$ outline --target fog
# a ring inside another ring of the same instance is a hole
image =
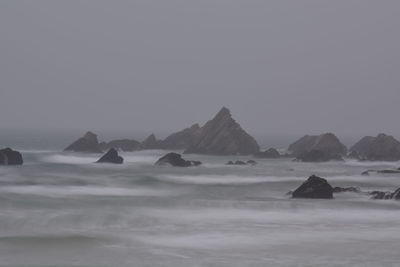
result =
[[[237,121],[252,134],[300,134],[332,131],[340,135],[362,135],[383,132],[400,136],[400,126],[398,122],[400,91],[400,1],[344,0],[240,1],[236,0],[102,1],[8,1],[0,1],[0,129],[70,129],[104,131],[115,130],[150,132],[172,132],[197,122],[203,123],[210,118],[223,106],[229,107]]]

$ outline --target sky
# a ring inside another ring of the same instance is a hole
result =
[[[0,129],[71,129],[105,131],[115,129],[127,131],[170,132],[178,130],[197,122],[202,124],[214,116],[222,106],[228,107],[237,121],[252,134],[310,134],[324,132],[359,135],[376,134],[382,132],[400,136],[399,110],[400,111],[400,1],[396,0],[269,0],[169,0],[105,1],[97,0],[45,1],[1,0],[0,6]]]

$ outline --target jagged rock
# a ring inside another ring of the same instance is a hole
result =
[[[333,197],[333,189],[331,185],[327,182],[327,180],[314,175],[313,175],[309,177],[307,181],[303,183],[300,187],[295,190],[292,195],[293,198],[302,198],[323,199],[332,199]]]
[[[102,151],[99,145],[98,138],[97,140],[97,135],[91,132],[87,132],[82,138],[80,138],[76,141],[63,150],[66,151],[81,152],[90,153],[102,153]]]
[[[372,199],[383,200],[385,200],[392,199],[393,193],[391,192],[375,191],[373,191],[368,194],[372,195]]]
[[[315,162],[319,162],[333,160],[342,160],[342,156],[346,155],[347,149],[334,134],[330,133],[326,133],[318,136],[311,136],[307,135],[303,137],[294,143],[289,146],[289,151],[291,151],[293,156],[294,156],[300,161]]]
[[[400,160],[400,142],[393,137],[384,134],[380,134],[375,137],[367,136],[363,138],[350,148],[350,154],[358,155],[358,159],[362,160],[377,161],[396,161]]]
[[[123,159],[120,155],[119,157],[117,150],[113,148],[110,148],[108,152],[103,155],[97,162],[98,163],[109,163],[118,164],[122,164],[124,160]]]
[[[280,158],[281,155],[280,154],[275,148],[271,148],[263,152],[259,152],[254,154],[255,157],[262,158]]]
[[[100,143],[99,147],[103,150],[107,150],[108,149],[113,148],[124,151],[129,152],[140,150],[141,146],[141,143],[135,140],[123,139],[119,139],[121,140],[114,140],[107,143],[105,142]]]
[[[229,110],[223,107],[214,118],[206,123],[199,131],[199,133],[195,141],[186,149],[184,153],[192,153],[216,155],[234,155],[238,154],[243,155],[250,155],[259,152],[259,146],[253,137],[252,137],[242,129],[240,125],[233,119]]]
[[[354,187],[336,187],[333,189],[333,193],[339,193],[348,192],[359,193],[361,192],[360,188]]]
[[[257,165],[257,162],[253,160],[248,160],[246,163],[249,165]]]
[[[141,143],[140,148],[144,150],[157,149],[161,149],[163,148],[162,141],[157,139],[154,134],[152,134],[148,137]]]
[[[156,165],[169,165],[177,167],[185,167],[198,166],[202,164],[200,161],[192,161],[184,160],[180,154],[174,153],[168,153],[157,161],[155,164]]]
[[[185,149],[192,145],[198,136],[200,132],[200,128],[199,124],[195,124],[188,128],[187,128],[179,132],[171,134],[167,138],[162,141],[162,145],[163,149],[172,149],[176,150]]]
[[[228,165],[245,165],[249,164],[245,162],[240,160],[236,160],[238,161],[230,161],[227,163],[225,164]]]
[[[0,149],[0,165],[22,165],[23,163],[23,159],[21,153],[17,151],[15,151],[10,148]]]
[[[400,188],[399,188],[392,194],[391,198],[395,200],[400,200]]]

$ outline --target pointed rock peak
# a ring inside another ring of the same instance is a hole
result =
[[[97,143],[97,135],[90,131],[89,131],[84,135],[83,139],[84,138],[88,140],[96,140]]]
[[[229,109],[225,107],[223,107],[217,114],[215,117],[215,118],[224,117],[231,117],[231,113]]]

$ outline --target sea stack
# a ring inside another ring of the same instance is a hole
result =
[[[190,147],[200,133],[200,128],[199,124],[195,124],[190,127],[178,132],[172,134],[162,141],[162,147],[165,149],[176,150],[185,149],[189,147]]]
[[[327,182],[327,180],[317,176],[313,175],[312,175],[303,184],[292,193],[292,197],[295,198],[300,198],[323,199],[332,199],[333,197],[333,189],[331,185]]]
[[[156,165],[161,166],[168,165],[176,167],[185,167],[198,166],[202,164],[200,161],[190,161],[183,159],[181,155],[180,154],[171,152],[172,153],[169,153],[160,158],[155,164]]]
[[[0,165],[22,165],[23,163],[23,159],[21,153],[17,151],[15,151],[10,148],[0,149]]]
[[[209,121],[200,129],[195,141],[186,149],[184,153],[189,154],[189,153],[215,155],[249,155],[259,152],[259,146],[254,138],[244,131],[238,123],[233,119],[229,110],[224,106],[213,119]]]
[[[350,155],[355,158],[362,160],[377,161],[396,161],[400,160],[400,142],[393,137],[385,134],[380,134],[375,137],[367,136],[363,138],[350,148]]]
[[[342,160],[342,157],[346,155],[347,149],[334,134],[330,133],[327,133],[317,136],[306,135],[294,143],[290,145],[288,149],[292,154],[295,157],[300,161],[309,162],[321,162],[333,160]]]
[[[123,159],[120,155],[119,157],[117,150],[113,148],[110,148],[108,152],[103,155],[96,163],[106,163],[121,164],[123,163]]]
[[[63,150],[66,151],[79,152],[88,153],[102,153],[102,151],[100,148],[99,143],[97,137],[97,135],[89,131],[81,138],[80,138],[76,141]]]

